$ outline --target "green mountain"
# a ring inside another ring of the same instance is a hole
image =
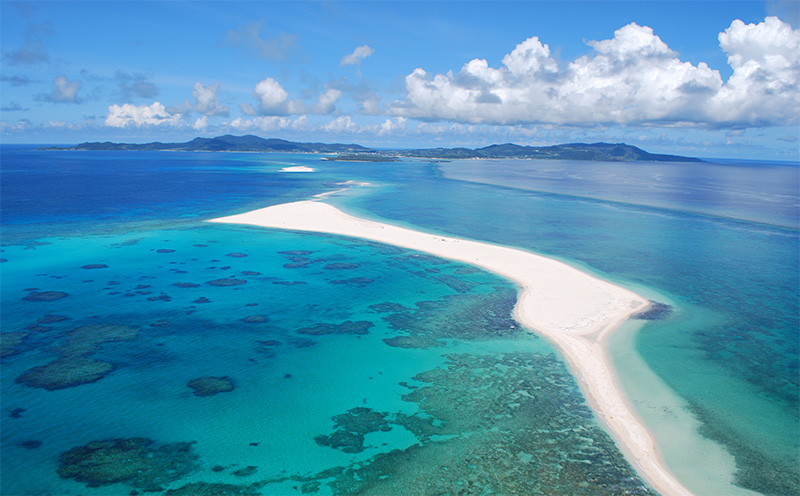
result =
[[[399,152],[402,156],[432,158],[459,159],[473,158],[494,159],[509,158],[532,159],[609,161],[660,161],[683,162],[701,162],[701,159],[672,155],[652,154],[634,146],[621,143],[614,144],[604,143],[585,144],[581,143],[564,144],[542,147],[524,146],[508,143],[473,149],[464,148],[407,150]]]
[[[481,148],[439,148],[404,150],[376,150],[353,144],[300,143],[277,139],[266,139],[251,135],[241,136],[226,135],[213,138],[196,138],[186,143],[167,143],[155,142],[143,144],[131,144],[104,142],[83,143],[66,149],[71,150],[122,151],[203,151],[274,152],[340,154],[348,160],[384,161],[394,157],[406,157],[436,159],[505,159],[509,158],[532,159],[610,161],[648,161],[701,162],[701,159],[672,155],[652,154],[633,146],[622,143],[597,143],[591,144],[575,143],[541,147],[523,146],[509,143],[492,145]]]
[[[266,139],[251,135],[239,136],[226,135],[213,138],[196,138],[186,143],[167,143],[155,142],[143,144],[131,144],[104,142],[83,143],[70,148],[68,150],[133,151],[228,151],[251,152],[279,152],[302,153],[366,153],[375,151],[356,144],[297,143],[280,139]]]

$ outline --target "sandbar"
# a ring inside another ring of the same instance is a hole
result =
[[[664,466],[653,437],[635,413],[619,384],[604,347],[607,336],[634,313],[646,308],[650,301],[633,292],[597,278],[561,262],[520,249],[422,232],[352,216],[327,203],[312,200],[281,204],[236,215],[214,219],[209,222],[250,225],[296,231],[324,233],[364,239],[429,253],[445,258],[478,266],[515,282],[519,288],[518,300],[514,310],[514,318],[524,326],[551,341],[563,354],[598,417],[605,422],[617,444],[639,474],[661,493],[667,495],[687,495],[692,494]]]
[[[310,167],[304,166],[289,166],[280,169],[279,172],[295,172],[293,173],[302,172],[315,172],[315,169]]]

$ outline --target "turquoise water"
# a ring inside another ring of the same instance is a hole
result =
[[[561,194],[532,183],[484,184],[515,172],[513,164],[448,163],[347,164],[304,154],[46,153],[4,147],[0,183],[3,212],[2,293],[2,494],[129,494],[133,491],[172,494],[438,494],[458,492],[512,494],[650,494],[593,417],[562,361],[547,343],[519,328],[510,316],[516,289],[505,280],[462,264],[358,240],[202,223],[204,219],[313,196],[351,178],[372,183],[329,199],[355,213],[423,229],[512,245],[554,255],[625,284],[644,287],[676,308],[668,319],[645,324],[634,338],[635,349],[699,424],[699,433],[735,459],[735,484],[766,494],[794,494],[798,488],[797,361],[798,232],[790,227],[792,205],[782,189],[774,201],[791,205],[766,212],[739,204],[677,209],[677,199],[651,204],[634,194],[624,199],[580,194],[590,183],[605,184],[614,170],[564,180]],[[220,388],[198,397],[189,383],[210,376]],[[277,172],[290,164],[317,168],[315,174]],[[738,166],[735,184],[746,190],[746,166]],[[596,172],[614,164],[592,164]],[[755,210],[750,217],[729,212]],[[628,182],[645,184],[645,174]],[[757,178],[766,172],[749,167]]]

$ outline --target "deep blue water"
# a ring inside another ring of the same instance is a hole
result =
[[[44,152],[5,146],[0,159],[2,326],[2,494],[129,494],[131,490],[199,489],[189,483],[230,484],[243,494],[343,493],[416,494],[424,484],[442,493],[465,487],[499,493],[616,494],[648,490],[591,416],[574,382],[548,344],[520,330],[510,318],[515,293],[512,284],[470,267],[358,240],[206,224],[205,219],[310,197],[351,179],[373,183],[330,199],[350,211],[422,229],[522,247],[561,258],[624,284],[650,288],[675,306],[669,318],[643,326],[635,348],[702,424],[699,434],[723,446],[736,460],[735,484],[765,494],[796,494],[798,487],[798,320],[798,166],[781,164],[623,164],[546,162],[358,163],[326,162],[314,155],[135,152]],[[133,477],[113,462],[92,473],[90,449],[69,451],[92,442],[142,437],[155,442],[145,449],[120,442],[89,446],[108,458],[155,459]],[[225,378],[235,389],[199,398],[187,384],[200,377]],[[315,167],[315,173],[285,173],[278,170],[295,164]],[[35,302],[25,296],[62,291],[64,298]]]

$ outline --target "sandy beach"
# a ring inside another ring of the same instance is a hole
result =
[[[620,448],[636,470],[659,492],[666,495],[685,495],[692,494],[663,465],[654,439],[633,410],[619,385],[604,348],[605,339],[616,327],[649,304],[648,300],[628,290],[601,280],[563,263],[519,249],[432,234],[353,217],[330,205],[319,201],[302,201],[278,205],[237,215],[214,219],[209,222],[253,225],[270,228],[325,233],[360,238],[429,253],[445,258],[478,266],[516,282],[520,289],[514,315],[518,322],[552,342],[563,354],[597,415],[605,422]]]

